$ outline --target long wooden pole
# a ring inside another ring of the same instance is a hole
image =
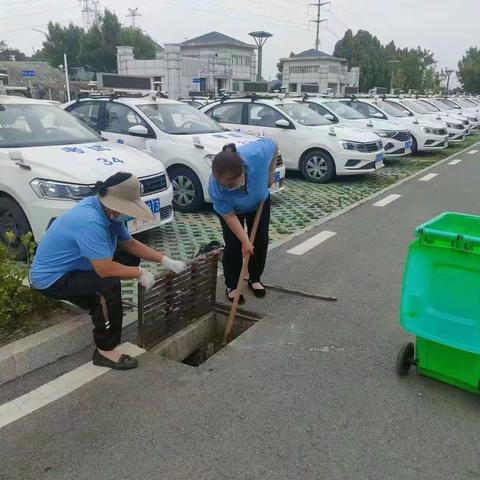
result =
[[[237,312],[239,303],[239,300],[243,290],[246,275],[248,271],[248,266],[250,258],[250,254],[247,254],[243,259],[242,269],[239,278],[237,285],[236,292],[226,326],[223,339],[223,345],[227,345],[231,331],[233,327]],[[258,207],[250,236],[250,241],[253,246],[255,239],[259,223],[263,210],[264,202],[261,202]]]

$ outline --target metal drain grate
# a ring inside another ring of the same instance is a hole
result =
[[[180,274],[167,273],[158,278],[153,288],[146,292],[142,286],[138,285],[138,344],[144,348],[150,348],[206,314],[213,311],[215,307],[218,261],[222,252],[218,250],[207,255],[199,257],[189,264],[187,269]]]

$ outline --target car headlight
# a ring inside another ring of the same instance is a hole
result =
[[[355,142],[341,141],[339,143],[344,149],[349,150],[358,150],[357,145]]]
[[[427,134],[431,134],[433,133],[433,129],[428,127],[422,127],[423,132]]]
[[[205,161],[207,162],[209,166],[212,166],[213,160],[215,157],[215,155],[213,154],[208,154],[204,156]]]
[[[388,137],[390,136],[388,132],[384,131],[375,131],[374,133],[379,136],[382,137]]]
[[[71,200],[76,201],[92,195],[94,192],[94,187],[90,185],[73,184],[40,179],[35,179],[30,184],[38,197],[47,199],[64,200]]]

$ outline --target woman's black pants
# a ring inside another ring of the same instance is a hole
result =
[[[269,237],[270,211],[270,197],[264,203],[263,209],[254,243],[254,255],[250,258],[249,267],[249,280],[252,282],[259,282],[264,271],[268,249]],[[230,289],[236,289],[242,266],[242,244],[229,228],[224,219],[220,217],[225,245],[223,257],[223,265],[226,287]],[[236,214],[242,226],[246,224],[249,236],[251,232],[256,214],[256,210],[245,214]]]
[[[68,301],[89,312],[94,325],[93,334],[94,341],[98,349],[107,351],[115,348],[121,341],[123,314],[121,286],[120,278],[101,278],[93,271],[73,271],[66,274],[49,287],[38,291],[46,296],[55,299]],[[140,259],[125,252],[120,251],[115,254],[113,260],[128,266],[139,266]]]

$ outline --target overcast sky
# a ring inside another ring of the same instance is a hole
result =
[[[175,43],[215,30],[247,42],[251,41],[247,33],[254,30],[266,30],[275,35],[268,42],[264,51],[264,76],[274,78],[279,57],[288,56],[291,51],[298,52],[314,47],[315,26],[308,21],[314,17],[315,8],[307,5],[317,0],[99,0],[100,9],[106,7],[116,12],[122,23],[129,24],[128,8],[139,7],[138,25],[159,43]],[[321,50],[331,54],[335,44],[347,28],[368,30],[384,43],[394,40],[398,47],[415,47],[419,45],[434,52],[439,67],[455,67],[466,49],[471,46],[480,46],[480,0],[352,0],[332,0],[331,5],[322,7],[322,17],[329,20],[321,26]],[[29,54],[40,46],[44,36],[32,28],[44,30],[49,20],[57,21],[64,25],[71,21],[79,25],[83,24],[79,0],[0,0],[0,39]]]

